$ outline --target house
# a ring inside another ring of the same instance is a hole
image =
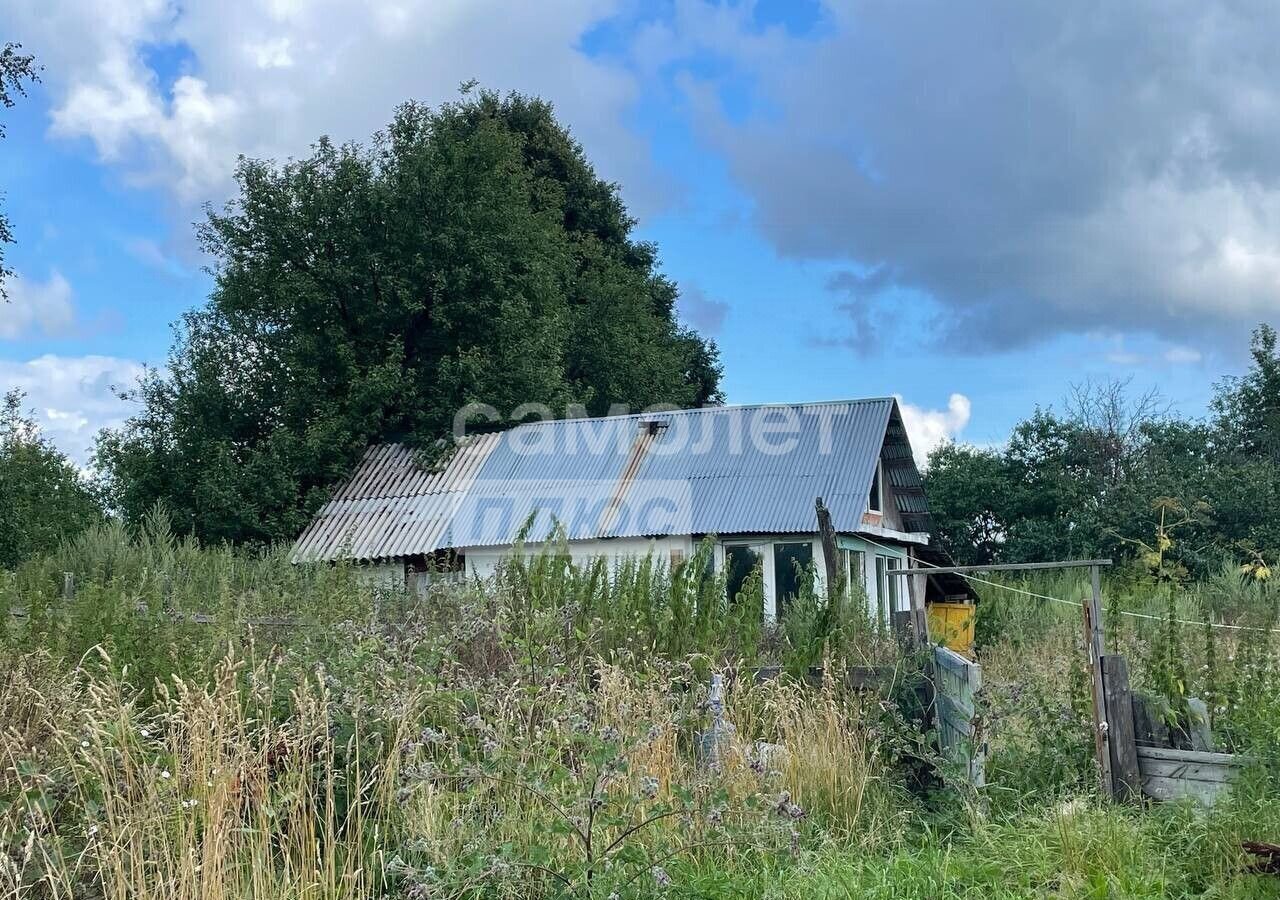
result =
[[[476,577],[487,577],[519,540],[526,524],[525,545],[533,548],[561,528],[572,556],[581,562],[600,557],[613,561],[652,554],[675,563],[691,556],[704,536],[714,535],[714,566],[727,576],[730,597],[758,564],[764,581],[764,617],[776,620],[799,589],[801,574],[810,565],[821,577],[826,568],[815,517],[815,498],[824,498],[836,532],[839,576],[864,588],[872,614],[883,618],[910,607],[908,592],[925,593],[928,601],[968,594],[960,579],[892,577],[893,570],[923,562],[948,562],[930,542],[930,517],[897,401],[893,397],[835,402],[704,408],[608,417],[539,421],[500,432],[466,436],[445,464],[426,470],[411,449],[395,444],[373,446],[300,537],[294,549],[294,561],[354,560],[366,565],[373,576],[403,585],[444,570]]]

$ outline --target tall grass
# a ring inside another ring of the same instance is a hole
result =
[[[110,526],[4,577],[3,602],[28,614],[8,622],[0,658],[0,898],[288,898],[816,897],[1261,896],[1268,882],[1244,869],[1240,840],[1280,840],[1280,790],[1265,768],[1251,774],[1217,810],[1117,809],[1095,798],[1078,609],[986,587],[981,619],[990,786],[981,798],[941,789],[928,731],[888,692],[843,690],[843,667],[900,659],[895,684],[912,688],[912,668],[848,604],[849,618],[832,622],[817,595],[799,598],[791,621],[776,629],[760,620],[758,597],[728,603],[703,554],[674,569],[657,559],[578,564],[557,544],[510,558],[490,580],[436,586],[425,599],[376,588],[354,567],[296,567],[279,552],[243,554],[173,539],[158,517],[138,536]],[[1169,617],[1262,622],[1275,603],[1271,591],[1228,574],[1154,597],[1146,585],[1110,580],[1108,612],[1154,610],[1157,620],[1127,618],[1107,639],[1130,657],[1139,687],[1158,690],[1170,633],[1185,661],[1188,690],[1220,697],[1217,731],[1240,747],[1262,748],[1280,716],[1262,691],[1274,686],[1276,647],[1267,634],[1170,626]],[[1079,600],[1084,583],[1064,577],[1010,582],[1035,593]],[[725,730],[711,735],[706,688],[712,671],[726,678]],[[821,684],[786,676],[757,684],[754,668],[766,662],[800,674],[821,663]],[[249,620],[270,614],[301,621],[297,627],[250,627]],[[61,597],[62,572],[75,573],[75,597]]]

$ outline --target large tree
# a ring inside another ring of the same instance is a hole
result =
[[[505,412],[530,401],[563,410],[573,402],[601,414],[614,404],[691,406],[720,400],[717,348],[677,323],[677,288],[658,271],[655,247],[637,239],[616,185],[601,180],[547,103],[522,96],[482,92],[436,109],[412,103],[401,106],[389,128],[366,147],[319,142],[308,158],[285,164],[243,159],[237,169],[239,196],[223,210],[211,210],[200,232],[217,280],[208,305],[183,317],[165,374],[153,373],[134,391],[141,412],[100,441],[98,457],[113,504],[132,520],[162,500],[180,524],[209,539],[266,541],[292,538],[369,442],[397,439],[426,445],[448,431],[459,408],[481,402]]]
[[[38,80],[38,72],[33,56],[21,54],[21,44],[7,43],[0,49],[0,106],[11,109],[15,103],[15,96],[25,96],[25,82]],[[4,260],[4,245],[13,242],[13,234],[7,217],[0,210],[0,300],[6,299],[5,280],[11,273]],[[0,121],[0,138],[4,138],[5,130],[4,125]]]
[[[0,514],[0,568],[11,568],[28,557],[55,548],[60,541],[73,536],[102,518],[100,506],[77,470],[40,432],[32,418],[23,412],[24,394],[15,390],[7,393],[0,408]]]

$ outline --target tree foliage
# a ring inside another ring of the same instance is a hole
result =
[[[32,56],[21,54],[21,44],[7,43],[0,50],[0,106],[7,109],[15,105],[15,96],[25,96],[25,86],[27,81],[38,81],[38,69]],[[0,210],[0,301],[7,297],[4,285],[5,279],[13,273],[4,263],[4,245],[12,243],[14,239],[8,218]],[[0,121],[0,139],[5,136],[5,125]]]
[[[1177,418],[1154,392],[1134,398],[1126,382],[1090,383],[1074,388],[1061,413],[1042,408],[1017,425],[1005,447],[990,450],[945,444],[931,456],[925,483],[939,534],[958,560],[968,563],[1031,561],[1099,556],[1128,557],[1155,533],[1161,513],[1175,512],[1182,523],[1171,556],[1176,564],[1201,573],[1218,565],[1223,553],[1280,555],[1280,361],[1275,329],[1263,324],[1254,332],[1251,367],[1243,376],[1218,383],[1209,422]]]
[[[31,556],[54,549],[62,540],[74,536],[101,519],[101,509],[96,499],[74,466],[39,431],[34,421],[23,412],[24,394],[14,389],[7,393],[0,408],[0,514],[0,569],[11,568]]]
[[[140,413],[100,441],[98,457],[113,504],[133,521],[164,500],[178,526],[213,540],[291,540],[369,442],[396,439],[426,445],[448,431],[459,408],[484,402],[506,413],[530,401],[561,409],[574,402],[599,415],[615,404],[692,406],[720,400],[717,348],[677,323],[677,287],[659,272],[655,246],[637,239],[617,187],[598,178],[578,145],[541,100],[481,92],[435,109],[409,102],[368,147],[319,141],[308,158],[283,164],[243,159],[237,169],[239,196],[222,210],[210,210],[199,236],[214,262],[215,286],[207,306],[183,317],[165,374],[152,372],[136,389]]]

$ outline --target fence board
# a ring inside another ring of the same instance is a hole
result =
[[[1142,776],[1142,790],[1146,796],[1160,800],[1192,799],[1209,807],[1229,789],[1230,784],[1240,772],[1252,762],[1248,758],[1229,754],[1147,747],[1139,746],[1137,750],[1139,768]]]
[[[981,733],[981,717],[978,711],[976,696],[982,685],[981,666],[944,647],[936,647],[934,651],[937,723],[940,746],[945,756],[966,767],[970,783],[981,787],[985,782],[985,742]]]
[[[1119,655],[1102,655],[1101,666],[1107,720],[1109,727],[1108,742],[1111,764],[1112,792],[1116,798],[1126,801],[1139,798],[1141,791],[1141,775],[1137,757],[1133,706],[1126,658]]]

